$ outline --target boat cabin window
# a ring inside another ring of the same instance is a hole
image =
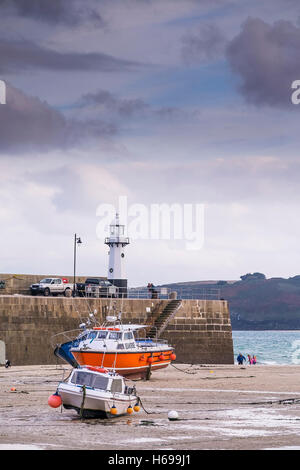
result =
[[[122,343],[118,343],[117,348],[118,349],[124,349],[124,344]]]
[[[85,385],[91,387],[92,387],[93,377],[94,379],[94,374],[82,371],[76,371],[73,375],[70,382],[79,385]]]
[[[100,331],[98,334],[97,340],[98,339],[105,339],[107,335],[108,332],[106,331]]]
[[[88,334],[88,339],[92,340],[96,338],[97,334],[97,332],[95,331],[93,331]]]
[[[108,380],[108,378],[106,377],[100,376],[96,376],[94,382],[94,388],[103,390],[107,390]]]
[[[109,334],[108,339],[117,340],[121,339],[122,334],[121,332],[111,331]]]
[[[78,385],[87,385],[85,386],[96,388],[96,389],[107,390],[108,380],[108,378],[103,376],[98,375],[82,371],[75,371],[71,379],[71,383]]]
[[[124,333],[124,340],[128,340],[133,339],[133,333],[131,332],[126,332],[128,333]]]
[[[76,342],[78,345],[78,341],[83,341],[87,339],[88,338],[88,334],[84,333],[83,332],[80,336],[73,341],[73,346]]]
[[[114,379],[112,382],[111,388],[111,392],[114,393],[121,393],[122,391],[122,380],[120,379]]]
[[[125,343],[126,349],[135,348],[135,343]]]

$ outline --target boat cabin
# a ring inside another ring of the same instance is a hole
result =
[[[82,370],[78,369],[74,370],[68,380],[69,384],[72,384],[79,387],[85,386],[86,388],[95,390],[111,392],[113,394],[118,393],[122,393],[129,394],[133,393],[133,388],[127,387],[122,377],[114,374],[106,373],[108,372],[100,373],[94,367],[94,370],[88,370],[87,368]]]
[[[100,349],[104,348],[107,350],[131,350],[137,348],[136,339],[134,333],[138,328],[130,328],[124,329],[118,328],[100,327],[96,327],[91,330],[87,331],[80,339],[79,348],[83,348]]]

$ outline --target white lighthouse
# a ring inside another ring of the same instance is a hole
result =
[[[127,297],[127,281],[124,268],[125,256],[125,247],[130,243],[129,238],[125,236],[125,226],[120,224],[118,212],[115,219],[110,226],[110,236],[105,239],[105,244],[109,246],[109,259],[108,274],[107,278],[111,283],[119,288],[120,296]]]

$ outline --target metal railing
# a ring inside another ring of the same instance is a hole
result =
[[[95,298],[118,298],[141,299],[170,299],[191,300],[220,300],[220,289],[214,288],[204,288],[200,289],[186,288],[179,288],[155,287],[154,290],[150,291],[146,288],[117,288],[112,290],[111,288],[105,289],[96,287],[85,291],[76,291],[76,298],[94,297]],[[0,295],[16,295],[14,296],[23,295],[30,296],[31,294],[30,289],[18,289],[8,288],[0,288]],[[41,292],[38,296],[44,296]]]
[[[204,288],[200,289],[186,288],[181,288],[179,289],[175,289],[173,290],[177,292],[177,298],[182,300],[186,299],[187,300],[220,300],[220,298],[221,292],[219,288]]]
[[[152,291],[146,288],[129,288],[127,292],[127,298],[148,299],[173,299],[171,298],[182,300],[220,300],[220,288],[204,288],[200,289],[186,288],[179,288],[155,287]]]
[[[150,290],[147,288],[128,288],[127,293],[127,297],[133,299],[169,299],[171,294],[171,289],[167,288],[161,288],[157,287]]]

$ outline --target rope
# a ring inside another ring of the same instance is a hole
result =
[[[153,411],[147,411],[144,406],[142,402],[140,397],[137,397],[140,404],[142,408],[145,412],[147,414],[161,414],[165,412],[162,411],[157,412]]]
[[[193,375],[197,373],[198,372],[192,371],[194,372],[189,372],[188,369],[184,370],[180,369],[177,367],[172,363],[171,362],[171,366],[175,368],[177,370],[184,373]]]
[[[84,417],[83,416],[83,410],[86,394],[86,387],[84,384],[82,388],[83,393],[83,397],[80,410],[80,418]]]

